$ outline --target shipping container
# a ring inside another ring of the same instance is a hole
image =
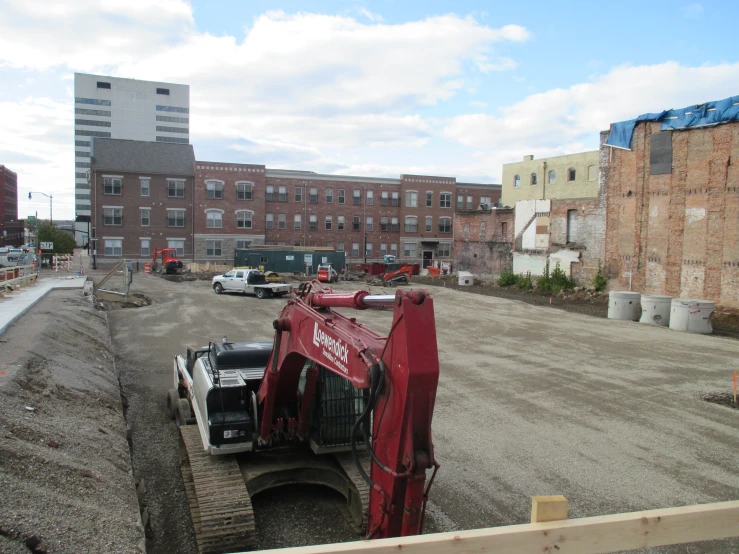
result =
[[[278,273],[299,273],[315,275],[319,264],[331,264],[338,273],[346,267],[345,252],[303,249],[290,250],[284,249],[269,250],[261,248],[259,249],[236,249],[234,256],[234,267],[248,267],[259,268],[265,271],[274,271]]]

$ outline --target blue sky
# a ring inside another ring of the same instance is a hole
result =
[[[503,163],[519,160],[524,154],[557,155],[597,148],[599,131],[616,120],[739,94],[739,45],[730,2],[549,2],[333,1],[321,2],[141,0],[4,0],[0,28],[0,115],[5,131],[0,138],[0,161],[19,173],[21,217],[38,210],[41,218],[49,211],[45,201],[26,201],[27,190],[54,192],[56,217],[73,217],[74,189],[72,74],[77,71],[191,84],[191,139],[199,159],[255,163],[321,172],[385,176],[418,173],[455,176],[463,181],[500,182]]]

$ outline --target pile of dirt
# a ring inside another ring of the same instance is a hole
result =
[[[104,300],[97,302],[100,308],[107,311],[130,308],[138,308],[151,305],[153,299],[141,293],[130,293],[127,300],[122,302]]]
[[[6,332],[0,345],[0,507],[0,551],[58,553],[101,552],[140,553],[146,544],[132,475],[130,452],[117,373],[113,359],[105,314],[94,309],[78,291],[59,291],[51,293]]]
[[[703,400],[725,406],[735,409],[739,409],[739,403],[734,401],[733,393],[729,392],[722,392],[718,393],[714,393],[708,394],[703,396]]]

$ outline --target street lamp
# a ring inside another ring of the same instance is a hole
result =
[[[40,194],[49,198],[50,204],[50,223],[53,223],[53,219],[52,204],[53,196],[51,195],[45,194],[47,193],[33,191],[28,193],[28,199],[30,200],[32,199],[32,195],[33,193],[38,194]]]

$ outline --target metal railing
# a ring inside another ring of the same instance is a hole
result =
[[[24,265],[18,266],[4,268],[0,268],[0,285],[17,285],[24,286],[30,283],[36,279],[38,275],[38,270],[32,265]]]

